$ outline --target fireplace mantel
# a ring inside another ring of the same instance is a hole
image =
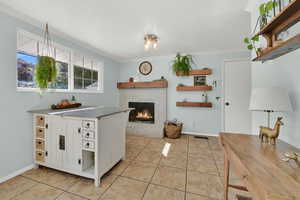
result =
[[[117,84],[117,88],[122,89],[126,89],[143,88],[167,88],[168,86],[168,82],[163,80],[158,80],[160,81],[143,82],[118,82]]]

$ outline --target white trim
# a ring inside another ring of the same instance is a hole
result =
[[[4,177],[1,177],[0,179],[0,183],[2,183],[21,174],[23,174],[23,173],[36,167],[36,165],[34,164],[32,164],[28,166],[18,170],[12,173],[11,173],[8,175]]]
[[[218,137],[219,135],[212,134],[206,133],[191,132],[187,131],[184,131],[181,133],[189,135],[202,136],[207,136]]]

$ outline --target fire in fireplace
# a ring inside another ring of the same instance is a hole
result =
[[[148,102],[129,102],[128,104],[129,108],[135,108],[129,114],[129,122],[135,122],[150,123],[154,123],[154,103]]]

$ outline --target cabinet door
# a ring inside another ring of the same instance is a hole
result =
[[[46,155],[46,164],[47,164],[54,167],[61,167],[61,157],[58,151],[58,135],[60,135],[63,131],[63,124],[60,119],[62,119],[60,117],[56,116],[52,116],[48,115],[47,117],[46,115],[45,135],[45,139],[46,139],[45,143]]]
[[[82,151],[81,142],[82,132],[83,132],[81,127],[82,121],[80,120],[72,119],[68,119],[66,125],[67,123],[67,130],[66,151],[65,160],[64,162],[65,168],[72,170],[81,171],[82,167],[83,160],[82,159]]]

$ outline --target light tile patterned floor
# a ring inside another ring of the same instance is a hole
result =
[[[216,137],[209,137],[208,140],[196,138],[192,136],[183,135],[180,139],[161,139],[132,136],[127,136],[126,147],[126,160],[121,162],[105,175],[99,188],[94,187],[93,180],[87,179],[46,168],[33,169],[0,185],[0,199],[3,200],[214,200],[223,199],[223,154]],[[161,152],[166,142],[171,143],[171,147],[167,157],[162,156]],[[232,169],[231,168],[231,182],[242,184]],[[230,199],[234,199],[234,194],[238,192],[249,197],[248,193],[232,190],[230,190]]]

